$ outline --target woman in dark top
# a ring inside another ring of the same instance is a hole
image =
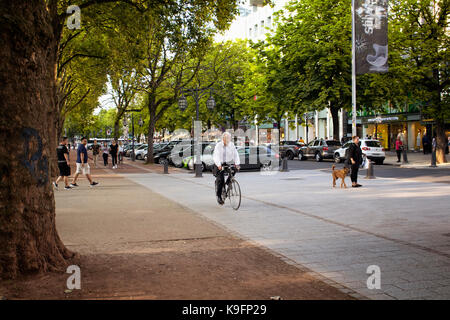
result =
[[[347,162],[351,167],[351,175],[352,187],[361,187],[361,185],[357,183],[358,173],[359,167],[362,162],[362,151],[359,144],[359,137],[357,136],[352,137],[353,143],[349,146]]]
[[[117,169],[117,165],[118,147],[117,142],[114,140],[112,140],[112,144],[110,146],[110,152],[112,159],[112,167],[113,169]]]

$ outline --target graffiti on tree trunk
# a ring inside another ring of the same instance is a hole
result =
[[[30,128],[24,128],[22,131],[22,137],[24,141],[23,147],[24,153],[21,159],[22,164],[26,167],[35,181],[37,182],[38,186],[46,185],[49,180],[48,162],[48,158],[42,154],[43,147],[42,146],[42,140],[37,130]]]

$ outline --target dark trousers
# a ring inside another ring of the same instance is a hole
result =
[[[222,197],[222,192],[225,182],[224,175],[224,171],[219,171],[217,167],[215,165],[216,179],[216,183],[217,187],[216,194],[217,196]]]
[[[357,162],[356,164],[352,164],[351,167],[351,179],[352,183],[357,183],[358,173],[359,168],[359,164]]]
[[[108,154],[107,153],[103,153],[103,156],[104,166],[107,166],[108,164]]]
[[[399,163],[401,160],[402,150],[396,150],[398,161]]]
[[[117,164],[117,153],[111,153],[112,161],[112,166],[118,165]]]

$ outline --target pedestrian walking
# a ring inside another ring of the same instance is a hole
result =
[[[109,150],[109,149],[106,142],[104,142],[102,148],[102,155],[104,163],[105,168],[108,164]]]
[[[122,164],[123,158],[124,148],[123,143],[121,140],[119,143],[119,147],[118,162],[120,164]]]
[[[118,147],[117,143],[115,139],[114,140],[113,138],[112,143],[110,146],[110,152],[112,159],[112,169],[117,169],[117,165]]]
[[[353,142],[350,146],[348,150],[348,155],[347,162],[349,166],[350,164],[351,170],[351,175],[352,187],[359,187],[363,186],[357,183],[358,173],[359,168],[362,162],[362,151],[359,144],[359,137],[357,136],[353,136],[352,138]]]
[[[100,151],[100,145],[98,144],[96,138],[92,147],[93,153],[93,157],[94,167],[97,168],[97,164],[98,158]]]
[[[68,141],[67,137],[63,137],[60,142],[59,146],[58,146],[56,151],[57,153],[57,158],[59,171],[59,175],[55,182],[53,182],[53,185],[57,191],[58,189],[58,184],[61,179],[63,179],[65,184],[64,190],[68,190],[73,189],[69,186],[69,182],[68,178],[71,174],[70,171],[69,152],[67,148],[67,145]]]
[[[395,146],[397,157],[397,162],[401,162],[401,157],[403,149],[403,144],[401,140],[400,140],[398,136],[396,140]]]
[[[419,152],[421,148],[421,130],[419,129],[416,140],[416,146],[418,150]]]
[[[77,149],[76,172],[73,181],[70,186],[73,187],[78,187],[77,183],[76,183],[78,178],[81,173],[84,174],[89,181],[91,187],[98,185],[98,182],[93,181],[90,174],[90,167],[88,161],[88,155],[86,147],[87,143],[87,138],[83,137]]]

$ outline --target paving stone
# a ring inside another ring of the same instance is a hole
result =
[[[322,187],[329,182],[329,175],[321,172],[303,170],[287,172],[283,177],[302,177],[302,183],[309,188],[302,188],[300,192],[286,188],[286,183],[279,175],[263,176],[258,173],[240,173],[238,178],[245,195],[240,209],[237,213],[225,206],[218,208],[212,195],[214,178],[206,174],[203,179],[195,180],[187,174],[177,174],[169,177],[155,174],[131,175],[131,179],[187,207],[235,233],[281,254],[287,258],[324,276],[326,281],[340,283],[357,292],[356,296],[377,299],[418,299],[422,298],[433,299],[437,297],[450,299],[450,258],[444,254],[450,252],[449,238],[441,236],[450,230],[448,215],[450,187],[446,185],[394,179],[378,179],[369,181],[358,193],[347,190],[332,190],[328,192]],[[381,269],[382,290],[369,290],[365,284],[368,277],[366,270],[369,265],[378,265]],[[328,200],[320,203],[310,200],[325,196]],[[422,202],[425,197],[433,197],[434,202]],[[410,197],[415,193],[421,197]],[[358,201],[353,201],[356,194]],[[344,206],[337,205],[345,202]]]

